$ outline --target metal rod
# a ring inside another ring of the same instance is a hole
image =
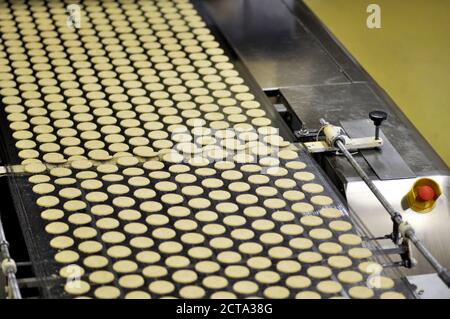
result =
[[[394,241],[400,239],[399,232],[399,228],[403,223],[403,218],[393,207],[382,194],[369,177],[346,148],[343,142],[339,139],[334,142],[336,147],[338,147],[358,174],[366,184],[382,205],[390,215],[394,223]],[[439,276],[449,288],[450,286],[450,272],[443,266],[440,263],[416,235],[414,229],[409,226],[404,233],[404,236],[411,241],[420,252],[434,268]]]
[[[10,255],[9,248],[9,244],[7,241],[2,222],[0,217],[0,261],[3,269],[4,262],[8,262],[11,266],[14,265],[13,267],[6,267],[4,275],[7,279],[9,291],[12,299],[20,299],[22,298],[16,276],[16,269],[15,264]],[[2,290],[5,287],[0,287]]]

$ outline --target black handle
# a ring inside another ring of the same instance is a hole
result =
[[[379,126],[381,125],[383,121],[387,119],[387,113],[382,111],[373,111],[369,113],[369,118],[373,121],[375,126]]]

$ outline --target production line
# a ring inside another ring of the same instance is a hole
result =
[[[450,226],[448,169],[414,128],[364,74],[340,51],[300,1],[262,1],[265,5],[255,6],[256,1],[122,0],[81,2],[79,21],[68,20],[68,2],[11,0],[0,4],[0,70],[2,183],[10,203],[1,208],[0,239],[3,272],[0,295],[6,298],[291,298],[303,299],[334,298],[373,298],[394,299],[448,296],[450,257],[444,243]],[[402,134],[409,134],[408,146],[398,145]],[[345,71],[334,75],[335,63]],[[307,49],[296,47],[297,42],[309,44]],[[428,236],[439,229],[440,238]]]

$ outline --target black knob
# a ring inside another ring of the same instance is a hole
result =
[[[373,111],[369,113],[369,118],[373,121],[375,126],[380,126],[383,121],[387,119],[387,113],[382,111]]]
[[[379,135],[380,125],[381,125],[383,121],[387,119],[387,113],[382,111],[373,111],[369,113],[369,117],[373,122],[375,126],[375,139],[377,140],[379,139]]]

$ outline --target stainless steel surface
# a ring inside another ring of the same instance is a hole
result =
[[[424,275],[408,276],[407,279],[409,283],[417,287],[416,292],[420,299],[450,299],[450,288],[446,287],[442,282],[439,277],[435,274],[426,274]]]
[[[344,83],[351,83],[335,62],[306,30],[288,8],[282,0],[205,0],[205,4],[209,14],[230,44],[235,50],[249,70],[263,89],[269,89],[299,85],[314,85]]]
[[[362,150],[360,152],[380,180],[411,178],[417,177],[415,175],[389,140],[384,134],[381,129],[379,133],[384,143],[382,147],[378,149]],[[369,136],[374,136],[374,126],[371,120],[365,119],[360,120],[344,121],[340,123],[348,135],[353,138]]]
[[[416,179],[408,179],[388,181],[374,181],[375,185],[394,208],[401,213],[404,220],[408,221],[414,228],[419,238],[423,241],[434,256],[446,267],[450,268],[450,248],[448,244],[450,241],[450,204],[449,200],[450,192],[450,176],[428,176],[440,184],[443,193],[438,200],[433,211],[423,214],[415,212],[407,208],[403,208],[402,200],[413,185]],[[363,181],[349,183],[346,188],[346,192],[349,208],[359,217],[374,236],[381,236],[390,232],[392,228],[392,223],[384,208],[370,191]],[[416,274],[424,274],[434,272],[434,270],[417,250],[413,247],[413,255],[419,263],[412,269],[404,271],[409,275]],[[386,248],[391,247],[393,244],[388,241],[379,244]]]

